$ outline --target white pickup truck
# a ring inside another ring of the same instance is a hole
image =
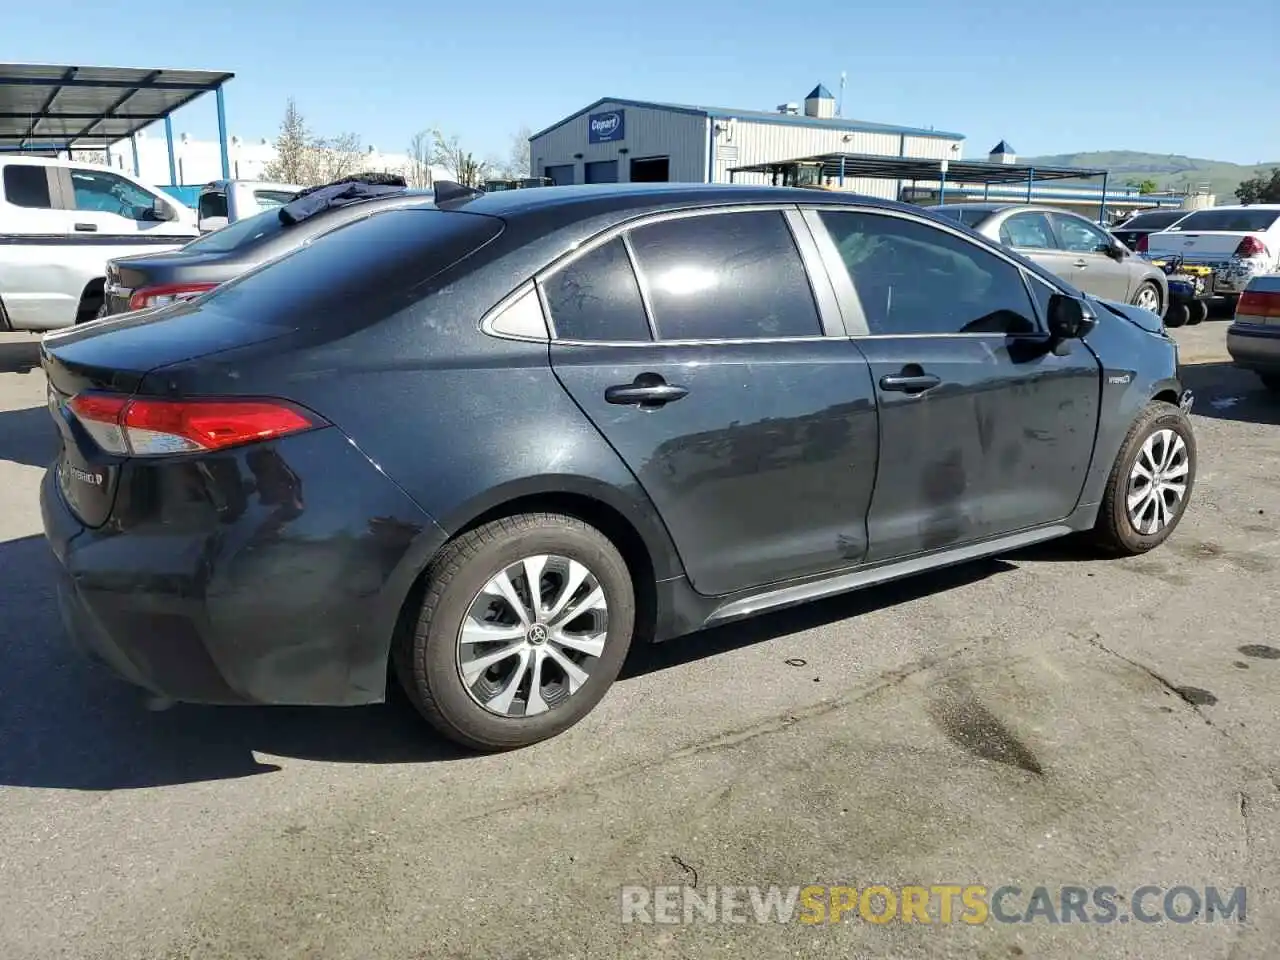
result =
[[[95,319],[103,308],[106,261],[133,254],[161,252],[181,247],[199,234],[194,212],[157,188],[146,185],[122,171],[86,163],[39,157],[0,154],[0,329],[43,331]]]
[[[295,185],[258,181],[238,180],[219,180],[208,183],[201,188],[197,202],[198,225],[202,233],[213,231],[266,210],[287,204],[303,187]]]
[[[1195,211],[1169,228],[1148,235],[1146,256],[1155,257],[1179,255],[1188,264],[1213,267],[1214,272],[1213,293],[1234,300],[1244,291],[1253,277],[1280,271],[1280,204],[1257,204],[1241,206],[1221,206]]]

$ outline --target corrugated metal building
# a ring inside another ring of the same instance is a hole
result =
[[[960,159],[964,138],[961,134],[837,118],[835,98],[820,84],[805,99],[803,109],[796,103],[781,104],[775,112],[704,107],[605,97],[530,137],[531,175],[550,177],[555,184],[642,181],[729,182],[732,167],[826,153],[841,152],[936,159]],[[849,179],[844,189],[893,198],[899,186],[895,181]],[[768,182],[765,174],[735,177],[738,182]]]

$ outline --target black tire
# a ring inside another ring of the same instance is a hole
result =
[[[1258,375],[1265,388],[1274,393],[1280,393],[1280,373],[1259,373]]]
[[[1166,305],[1161,293],[1158,285],[1151,281],[1144,281],[1135,291],[1131,299],[1130,304],[1136,306],[1139,300],[1144,292],[1149,292],[1154,294],[1156,299],[1157,305],[1155,312],[1157,316],[1162,316]]]
[[[1189,313],[1187,321],[1188,325],[1197,325],[1205,321],[1209,315],[1209,306],[1207,302],[1203,300],[1193,300],[1187,304]]]
[[[0,332],[10,332],[12,329],[7,313],[4,306],[3,301],[0,301]]]
[[[1177,328],[1186,324],[1190,317],[1190,312],[1186,303],[1170,303],[1164,317],[1164,325],[1169,328]]]
[[[610,540],[579,518],[554,513],[530,513],[499,519],[462,534],[443,549],[428,571],[425,592],[414,630],[404,632],[393,646],[393,665],[401,685],[419,712],[444,736],[471,749],[493,751],[520,748],[560,734],[586,716],[604,696],[622,668],[631,643],[636,620],[635,591],[628,565]],[[524,558],[548,554],[561,556],[585,565],[597,579],[609,608],[603,653],[593,663],[585,682],[563,702],[531,718],[501,716],[480,705],[470,694],[460,675],[457,655],[459,631],[473,601],[494,575]]]
[[[1193,494],[1197,465],[1196,441],[1188,418],[1176,405],[1154,400],[1144,408],[1132,425],[1122,445],[1107,482],[1096,522],[1091,535],[1095,545],[1109,555],[1133,556],[1145,553],[1164,542],[1178,525]],[[1145,442],[1155,431],[1169,429],[1182,438],[1187,447],[1188,469],[1186,489],[1174,515],[1161,529],[1151,534],[1141,534],[1128,516],[1127,499],[1130,475]]]

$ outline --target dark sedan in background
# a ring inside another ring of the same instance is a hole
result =
[[[1098,302],[999,245],[919,209],[851,195],[766,187],[654,184],[549,187],[487,194],[438,184],[437,203],[375,213],[198,298],[45,336],[41,356],[62,448],[41,489],[45,532],[58,561],[60,606],[71,633],[132,681],[170,699],[220,703],[361,704],[384,700],[389,669],[424,716],[450,738],[487,751],[525,745],[567,730],[606,694],[633,646],[1079,532],[1108,554],[1141,554],[1162,544],[1181,519],[1193,492],[1197,452],[1174,343],[1150,311]]]
[[[117,258],[107,262],[105,300],[99,318],[191,299],[268,261],[274,260],[322,235],[383,210],[433,202],[432,191],[407,189],[399,178],[357,176],[303,191],[287,204],[257,214],[203,236],[174,251]]]
[[[1147,248],[1147,239],[1149,235],[1169,228],[1188,216],[1191,211],[1180,210],[1155,210],[1138,214],[1121,224],[1112,228],[1109,232],[1128,248],[1136,252],[1145,252]]]
[[[1161,269],[1139,257],[1096,224],[1082,216],[1048,206],[993,203],[959,203],[928,208],[937,214],[958,220],[983,235],[1014,250],[1078,288],[1101,299],[1134,305],[1163,317],[1169,301],[1167,277]]]

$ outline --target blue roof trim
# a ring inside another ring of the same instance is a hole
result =
[[[813,99],[823,99],[832,100],[834,98],[830,91],[823,85],[819,84],[807,95],[806,100]]]
[[[1184,197],[1166,197],[1108,190],[1106,197],[1107,202],[1139,200],[1153,206],[1180,205]],[[1096,203],[1102,200],[1102,193],[1078,193],[1050,188],[1033,187],[1032,198],[1057,199]],[[1015,198],[1009,206],[1017,206],[1025,203],[1025,186],[1020,187],[1016,184],[992,184],[989,193],[990,203],[1003,203],[1008,199],[1006,194],[1012,194]],[[948,184],[946,196],[961,195],[982,198],[985,191],[980,187],[954,187]],[[938,189],[930,187],[916,187],[918,191],[924,193],[936,193]]]
[[[620,106],[660,110],[676,113],[720,119],[736,118],[743,121],[772,123],[849,131],[926,137],[946,140],[961,141],[966,138],[963,134],[945,131],[835,118],[827,119],[754,110],[740,110],[609,97],[604,97],[530,136],[530,141],[541,137],[595,110],[608,102]]]

